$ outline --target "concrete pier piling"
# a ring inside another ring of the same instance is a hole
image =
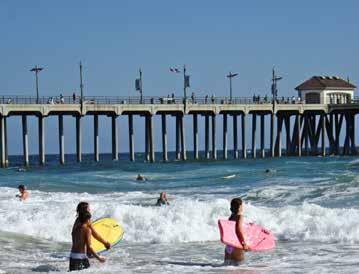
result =
[[[94,160],[97,162],[99,162],[100,159],[99,158],[99,125],[98,115],[94,115]]]
[[[217,158],[216,140],[216,115],[213,114],[212,117],[212,159],[216,160]]]
[[[44,164],[45,166],[45,132],[44,128],[45,124],[45,119],[41,114],[38,118],[38,141],[39,147],[38,145],[39,151],[39,164],[43,166]]]
[[[245,159],[247,158],[247,154],[246,137],[246,116],[247,115],[243,114],[241,116],[241,125],[242,149],[242,155],[243,159]]]
[[[238,159],[239,158],[238,147],[238,118],[236,114],[234,114],[232,118],[233,118],[233,155],[234,159]]]
[[[223,114],[223,158],[225,161],[228,157],[227,146],[227,114],[225,114],[227,113]]]
[[[209,149],[209,115],[207,114],[205,114],[205,158],[208,159],[210,158]]]
[[[183,160],[187,160],[186,146],[185,133],[184,116],[182,115],[180,115],[179,118],[180,131],[181,149],[181,159]]]
[[[165,162],[169,161],[168,160],[167,143],[167,131],[166,118],[166,114],[161,114],[162,130],[162,160]]]
[[[260,141],[261,145],[260,143],[261,149],[261,158],[265,158],[265,142],[264,144],[265,140],[265,115],[263,114],[259,117],[261,117],[261,132],[260,130],[261,134]]]
[[[28,130],[27,121],[27,117],[26,115],[22,115],[22,128],[23,146],[23,162],[25,167],[28,167],[29,165],[29,155],[28,138]]]
[[[256,157],[256,127],[257,117],[255,113],[253,113],[252,116],[252,158],[255,159]]]
[[[180,119],[179,115],[176,115],[176,127],[175,131],[176,139],[176,160],[180,160],[181,158],[181,151],[180,153],[181,147],[180,149],[181,144],[181,140],[180,123]]]
[[[192,157],[196,160],[199,159],[198,141],[198,116],[197,114],[193,114],[193,150],[194,156]]]
[[[5,137],[6,139],[5,135],[6,137],[5,129],[6,131],[5,125],[5,121],[6,117],[2,116],[0,118],[0,151],[1,155],[0,159],[1,163],[1,167],[5,168],[6,166],[6,142]]]
[[[76,117],[76,158],[78,163],[82,162],[82,139],[81,122],[81,117],[82,116],[78,115]]]
[[[117,161],[118,159],[118,153],[119,155],[118,148],[118,132],[117,121],[117,117],[116,115],[112,115],[111,118],[111,126],[112,140],[112,160]]]
[[[129,134],[129,145],[130,161],[134,162],[135,161],[134,144],[134,137],[133,120],[133,115],[131,114],[128,115]]]
[[[63,119],[63,115],[59,115],[58,117],[58,121],[59,139],[59,153],[60,163],[62,166],[65,162],[64,144],[64,128]]]

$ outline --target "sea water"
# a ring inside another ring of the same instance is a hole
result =
[[[140,157],[134,164],[124,160],[112,162],[109,155],[102,155],[101,163],[95,164],[88,155],[83,164],[76,164],[73,156],[69,157],[65,166],[59,166],[57,157],[48,157],[47,167],[32,167],[24,170],[16,166],[22,158],[12,157],[12,168],[0,170],[0,273],[65,273],[68,269],[68,257],[71,246],[71,229],[76,215],[74,210],[79,201],[89,201],[94,219],[106,216],[114,217],[125,230],[124,238],[117,246],[105,254],[107,261],[104,265],[92,260],[91,268],[81,273],[288,273],[359,273],[359,160],[351,157],[313,157],[247,160],[170,162],[146,163]],[[217,219],[228,218],[230,199],[241,196],[245,202],[244,213],[245,221],[260,224],[272,232],[277,240],[276,249],[266,252],[249,252],[245,254],[245,260],[240,266],[223,266],[224,246],[220,243]],[[29,201],[21,202],[15,198],[18,184],[24,184],[28,187],[30,195]],[[163,207],[154,206],[161,191],[167,192],[170,205]],[[134,179],[140,173],[147,178],[147,182],[139,182]]]

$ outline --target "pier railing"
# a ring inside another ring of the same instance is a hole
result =
[[[197,97],[189,97],[185,100],[183,97],[163,96],[164,97],[158,96],[153,97],[149,96],[142,97],[128,96],[87,96],[83,97],[83,104],[185,104],[183,103],[192,104],[267,104],[272,104],[272,98],[267,96],[263,97],[235,97],[231,99],[228,97],[217,97],[213,96]],[[77,96],[44,96],[37,98],[34,96],[28,96],[4,95],[0,97],[0,104],[81,104],[81,98]],[[306,104],[317,103],[315,102],[307,102],[296,97],[281,97],[276,100],[277,104]],[[359,97],[355,97],[350,101],[335,101],[335,103],[331,99],[329,104],[359,104]]]

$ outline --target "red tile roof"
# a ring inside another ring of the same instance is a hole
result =
[[[299,85],[295,89],[299,91],[304,90],[322,90],[326,89],[347,90],[351,90],[356,88],[356,86],[347,81],[344,80],[338,77],[332,76],[333,77],[323,76],[313,76],[313,77]]]

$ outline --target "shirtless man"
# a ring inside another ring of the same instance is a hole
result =
[[[73,226],[72,235],[72,247],[70,256],[69,269],[71,271],[82,270],[90,267],[89,261],[87,255],[88,253],[91,254],[103,264],[105,262],[105,258],[97,255],[97,254],[93,249],[91,245],[91,238],[92,232],[89,226],[91,223],[91,215],[88,211],[78,215],[78,225]]]
[[[26,190],[25,186],[21,184],[21,185],[18,186],[18,189],[19,191],[21,193],[15,196],[21,200],[21,201],[25,201],[29,196],[29,194]]]

